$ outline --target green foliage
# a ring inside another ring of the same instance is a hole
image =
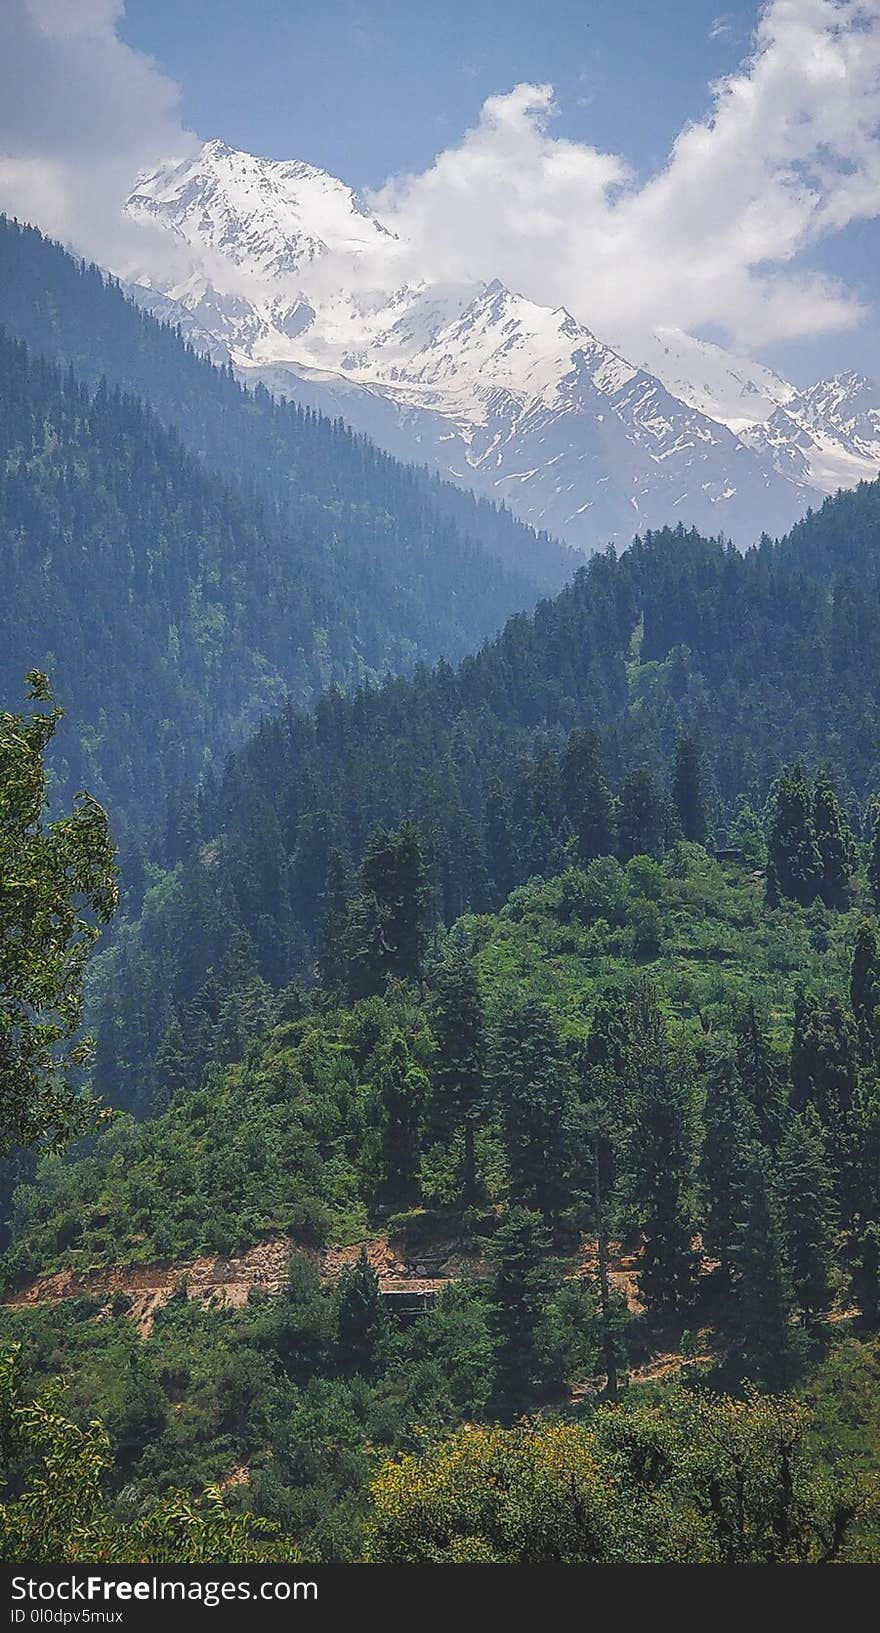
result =
[[[76,1070],[89,1059],[91,1040],[79,1038],[85,966],[102,924],[108,922],[117,905],[116,872],[105,812],[86,794],[79,795],[72,813],[47,824],[43,820],[47,786],[45,756],[63,712],[54,706],[46,677],[35,671],[27,676],[30,700],[50,707],[27,715],[0,714],[0,1159],[15,1145],[59,1144],[94,1121],[95,1109],[76,1089]]]
[[[747,1400],[678,1398],[661,1408],[602,1409],[589,1424],[525,1424],[508,1431],[489,1428],[465,1432],[385,1466],[375,1479],[368,1542],[370,1560],[385,1564],[423,1563],[592,1564],[676,1563],[747,1564],[824,1563],[860,1557],[854,1522],[877,1504],[872,1483],[821,1472],[805,1445],[810,1416],[798,1404],[752,1395]]]
[[[68,1562],[184,1564],[289,1561],[301,1557],[292,1545],[271,1540],[271,1527],[254,1516],[229,1512],[217,1485],[207,1488],[199,1500],[181,1491],[148,1502],[136,1516],[119,1516],[106,1502],[102,1482],[110,1466],[109,1438],[102,1424],[94,1419],[84,1429],[63,1414],[63,1391],[57,1383],[47,1387],[31,1400],[24,1398],[17,1374],[15,1350],[0,1352],[0,1466],[15,1469],[17,1490],[10,1501],[0,1501],[0,1554],[6,1562],[57,1565]]]

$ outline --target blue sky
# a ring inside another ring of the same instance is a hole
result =
[[[120,207],[137,174],[214,136],[264,157],[307,159],[367,192],[432,278],[497,277],[543,304],[566,305],[603,337],[625,348],[658,324],[678,326],[767,360],[800,383],[848,367],[880,376],[880,0],[778,0],[723,6],[723,0],[448,0],[440,5],[368,0],[0,0],[0,207],[28,219],[123,275],[137,275],[138,238]]]
[[[426,168],[437,152],[475,122],[485,99],[524,81],[554,83],[560,108],[559,127],[564,134],[625,155],[641,169],[660,165],[683,122],[706,114],[709,82],[737,66],[757,17],[757,5],[737,5],[720,15],[719,0],[680,0],[673,5],[633,0],[446,0],[439,4],[408,4],[403,0],[329,0],[324,5],[280,0],[128,0],[119,32],[132,46],[151,54],[180,85],[182,120],[201,134],[267,157],[306,159],[362,187],[377,186],[395,171]]]

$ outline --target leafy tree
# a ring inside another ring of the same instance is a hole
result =
[[[291,1561],[301,1557],[293,1544],[274,1540],[271,1525],[249,1513],[231,1513],[218,1486],[209,1486],[199,1498],[178,1490],[145,1502],[138,1513],[120,1520],[107,1503],[102,1485],[111,1466],[109,1437],[97,1419],[83,1427],[64,1414],[63,1386],[55,1381],[30,1400],[23,1393],[15,1350],[0,1351],[0,1466],[16,1470],[15,1494],[0,1501],[0,1551],[4,1560],[25,1564],[99,1563],[218,1564]]]
[[[42,819],[47,796],[44,757],[60,719],[45,676],[33,670],[28,676],[30,700],[49,708],[26,715],[0,714],[0,1157],[15,1144],[58,1144],[90,1125],[95,1108],[76,1088],[76,1072],[89,1058],[91,1039],[75,1041],[81,1022],[83,978],[88,957],[103,924],[110,920],[117,903],[116,874],[105,812],[87,794],[80,795],[72,813],[47,824]]]
[[[664,1406],[603,1407],[586,1423],[527,1423],[508,1429],[469,1426],[423,1451],[386,1463],[373,1481],[367,1557],[374,1563],[625,1564],[643,1563],[736,1564],[828,1563],[860,1558],[858,1526],[876,1504],[875,1486],[851,1472],[824,1472],[809,1450],[810,1415],[801,1403],[750,1395],[744,1400],[679,1397]]]
[[[702,753],[698,740],[692,733],[685,731],[679,735],[675,747],[672,775],[672,799],[683,837],[687,840],[701,845],[705,844],[708,832],[708,812],[705,791],[705,773]]]

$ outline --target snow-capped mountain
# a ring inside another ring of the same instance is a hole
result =
[[[628,540],[634,532],[679,520],[747,543],[762,531],[782,531],[827,490],[866,474],[879,446],[880,394],[838,389],[836,381],[802,394],[770,370],[674,330],[659,330],[640,347],[638,366],[598,338],[571,312],[539,306],[501,284],[440,287],[422,277],[409,247],[385,227],[344,183],[306,164],[258,159],[209,141],[195,157],[140,178],[126,205],[132,217],[165,230],[169,254],[129,270],[137,297],[162,315],[181,320],[189,337],[216,357],[229,357],[242,376],[346,419],[398,455],[425,462],[587,551]]]

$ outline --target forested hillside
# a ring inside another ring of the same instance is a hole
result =
[[[73,1419],[100,1413],[110,1429],[109,1505],[116,1524],[134,1523],[172,1488],[224,1481],[229,1512],[268,1518],[309,1559],[487,1558],[741,1562],[876,1557],[880,1443],[875,1390],[880,1233],[877,1157],[880,958],[869,876],[851,850],[848,907],[767,903],[764,873],[749,862],[716,863],[699,844],[677,841],[662,863],[637,855],[624,867],[608,856],[515,892],[498,916],[468,916],[432,946],[416,937],[418,969],[355,1001],[254,983],[217,1017],[209,1047],[215,1063],[150,1123],[120,1119],[74,1158],[47,1158],[17,1195],[0,1338],[21,1345],[18,1391],[32,1391],[63,1369]],[[753,1386],[808,1394],[815,1410],[751,1394]],[[519,1522],[489,1496],[498,1481],[518,1497]],[[529,1411],[548,1420],[511,1433],[496,1428]],[[418,885],[396,895],[418,917]],[[30,1280],[66,1268],[81,1280]],[[393,1312],[408,1285],[416,1291],[402,1317]],[[769,852],[787,845],[774,823]]]
[[[747,833],[755,827],[771,784],[787,759],[829,770],[858,830],[865,800],[880,788],[877,751],[880,572],[880,484],[837,497],[780,543],[765,541],[746,555],[688,532],[664,532],[635,543],[622,557],[597,556],[556,599],[512,620],[497,641],[461,664],[344,695],[327,692],[311,717],[290,708],[264,724],[224,771],[174,810],[166,862],[175,869],[156,879],[141,926],[124,928],[118,953],[102,970],[98,1083],[104,1096],[139,1108],[151,1104],[155,1063],[171,1029],[198,1034],[194,1013],[223,1002],[246,969],[278,987],[297,975],[331,984],[338,978],[321,947],[338,945],[362,860],[376,831],[412,819],[426,849],[433,916],[447,924],[464,911],[496,908],[515,884],[606,853],[661,856],[680,830],[689,838]],[[671,762],[682,726],[698,735],[706,763],[705,811],[699,832],[684,828],[671,800]]]

